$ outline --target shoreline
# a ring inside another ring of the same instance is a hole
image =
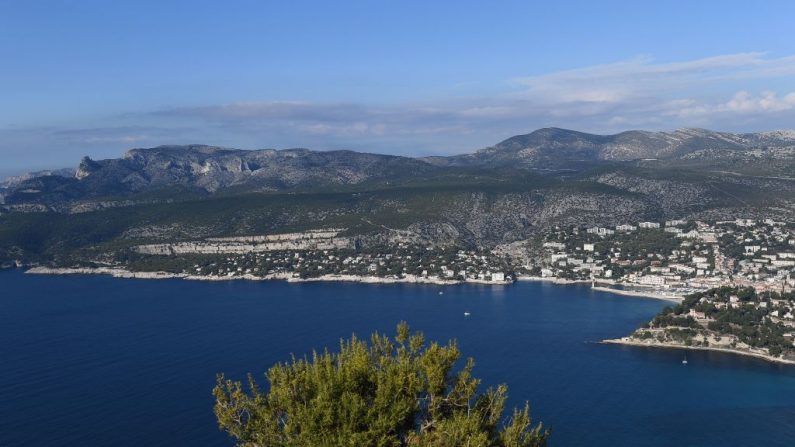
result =
[[[559,285],[591,284],[593,282],[589,280],[572,280],[555,277],[524,276],[517,276],[517,281],[542,282],[547,282]]]
[[[138,272],[116,267],[85,267],[73,268],[36,266],[25,270],[24,274],[57,275],[108,275],[115,278],[130,279],[177,279],[203,281],[232,281],[236,280],[267,281],[279,280],[292,283],[331,282],[343,282],[367,284],[416,284],[445,286],[467,284],[506,286],[513,284],[513,281],[497,282],[476,279],[458,280],[450,280],[438,278],[426,278],[414,276],[403,278],[392,278],[372,276],[329,274],[307,278],[294,277],[292,273],[276,273],[263,276],[257,276],[249,274],[230,276],[219,276],[197,275],[159,271]],[[625,296],[655,299],[678,303],[682,301],[683,297],[678,295],[668,295],[660,293],[618,289],[607,286],[594,286],[590,280],[570,280],[558,278],[549,278],[530,276],[517,276],[516,281],[548,282],[557,285],[590,285],[591,290]]]
[[[591,285],[594,283],[589,280],[570,280],[553,277],[523,276],[517,276],[517,281],[547,282],[557,285],[590,285],[591,290],[615,294],[624,296],[646,298],[662,300],[677,303],[679,303],[685,298],[681,295],[669,295],[660,292],[618,289],[603,285]],[[616,284],[611,281],[600,281],[604,284]]]
[[[795,360],[789,360],[764,354],[735,349],[711,347],[695,346],[689,346],[676,344],[655,342],[647,342],[633,341],[626,337],[615,339],[606,339],[597,343],[606,344],[652,348],[675,349],[709,351],[726,353],[751,357],[774,363],[789,365],[795,365]]]
[[[268,281],[279,280],[291,283],[326,282],[348,282],[368,284],[415,284],[448,286],[448,285],[471,284],[501,286],[511,285],[513,282],[496,282],[474,279],[462,280],[448,280],[436,278],[426,278],[413,276],[404,278],[388,278],[372,276],[326,274],[318,277],[304,278],[294,277],[292,273],[277,273],[264,276],[257,276],[249,274],[230,276],[193,275],[182,273],[174,273],[161,271],[145,272],[136,272],[121,268],[111,267],[83,268],[55,268],[38,266],[25,270],[24,274],[53,275],[108,275],[115,278],[132,279],[176,279],[206,281],[232,281],[237,280]]]
[[[677,304],[683,301],[684,297],[679,295],[668,295],[661,293],[639,291],[618,289],[602,286],[592,286],[592,290],[616,294],[618,295],[634,297],[651,298],[677,303]]]

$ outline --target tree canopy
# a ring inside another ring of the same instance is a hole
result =
[[[276,364],[265,374],[270,388],[263,392],[250,374],[247,386],[219,375],[213,392],[216,399],[214,410],[220,426],[242,446],[368,446],[391,447],[409,446],[446,447],[530,447],[545,446],[549,433],[541,424],[532,425],[527,403],[523,409],[515,409],[509,419],[502,417],[508,390],[504,384],[478,394],[480,380],[472,376],[474,362],[470,357],[461,369],[454,367],[462,355],[454,340],[444,345],[434,342],[428,344],[421,332],[411,333],[407,323],[399,323],[395,338],[374,333],[369,343],[355,337],[340,342],[339,352],[312,353],[311,358],[293,359],[288,363]]]

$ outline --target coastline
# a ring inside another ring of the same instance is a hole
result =
[[[517,276],[517,281],[545,282],[561,285],[586,284],[590,284],[593,282],[589,280],[572,280],[555,277],[524,276]]]
[[[623,337],[616,339],[609,339],[603,340],[597,343],[604,344],[623,345],[628,346],[654,348],[677,349],[720,352],[751,357],[775,363],[789,365],[795,365],[795,361],[785,359],[764,354],[741,350],[713,347],[691,346],[669,343],[662,343],[657,341],[647,342],[642,342],[633,340],[628,337]]]
[[[263,276],[257,276],[249,274],[230,276],[218,276],[196,275],[160,271],[138,272],[116,267],[93,267],[69,268],[36,266],[25,270],[25,274],[54,275],[108,275],[115,278],[132,279],[177,279],[203,281],[232,281],[236,280],[267,281],[279,280],[292,283],[327,282],[347,282],[367,284],[418,284],[447,286],[451,285],[470,284],[502,286],[510,285],[514,282],[495,282],[477,279],[457,280],[411,276],[403,278],[390,278],[371,276],[328,274],[316,277],[306,278],[295,277],[290,273],[276,273]],[[605,286],[594,286],[590,280],[573,280],[528,276],[517,276],[516,281],[528,281],[547,282],[557,285],[589,285],[592,290],[625,296],[655,299],[678,303],[682,301],[682,296],[665,294],[652,292],[623,290]]]
[[[685,298],[680,295],[672,295],[651,291],[644,291],[617,289],[612,287],[600,285],[593,285],[593,282],[589,280],[569,280],[555,277],[521,276],[517,276],[517,281],[548,282],[557,285],[570,285],[585,284],[590,285],[592,290],[625,296],[656,299],[677,303],[679,303]],[[600,281],[603,283],[614,284],[614,282]]]
[[[306,278],[293,277],[291,273],[277,273],[264,276],[257,276],[249,274],[230,276],[216,276],[194,275],[159,271],[149,272],[136,272],[121,268],[111,267],[83,268],[55,268],[38,266],[26,270],[24,274],[55,275],[108,275],[115,278],[134,279],[176,279],[206,281],[229,281],[238,280],[267,281],[280,280],[292,283],[315,282],[350,282],[370,284],[411,284],[444,285],[475,284],[485,285],[504,286],[512,284],[512,282],[496,282],[473,279],[468,279],[464,281],[412,276],[404,278],[387,278],[372,276],[326,274],[318,277]]]
[[[618,289],[602,286],[593,286],[591,290],[606,292],[624,296],[635,297],[650,298],[663,300],[673,302],[678,304],[683,301],[684,297],[679,295],[668,295],[660,293],[639,291]]]

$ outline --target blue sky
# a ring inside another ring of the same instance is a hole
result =
[[[464,153],[540,127],[555,126],[602,133],[633,129],[667,130],[683,127],[703,127],[728,131],[753,131],[795,127],[795,41],[790,30],[795,19],[795,2],[673,2],[583,2],[275,1],[0,1],[0,176],[32,169],[75,165],[81,155],[103,158],[119,156],[128,148],[165,144],[202,143],[245,148],[285,148],[346,149],[413,155]]]

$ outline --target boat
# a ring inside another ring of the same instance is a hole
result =
[[[443,295],[444,292],[443,291],[439,291],[438,293],[439,295]]]
[[[685,365],[689,364],[688,363],[686,356],[686,354],[683,360],[682,359],[682,364]]]
[[[464,316],[466,317],[470,316],[470,312],[464,312]]]

